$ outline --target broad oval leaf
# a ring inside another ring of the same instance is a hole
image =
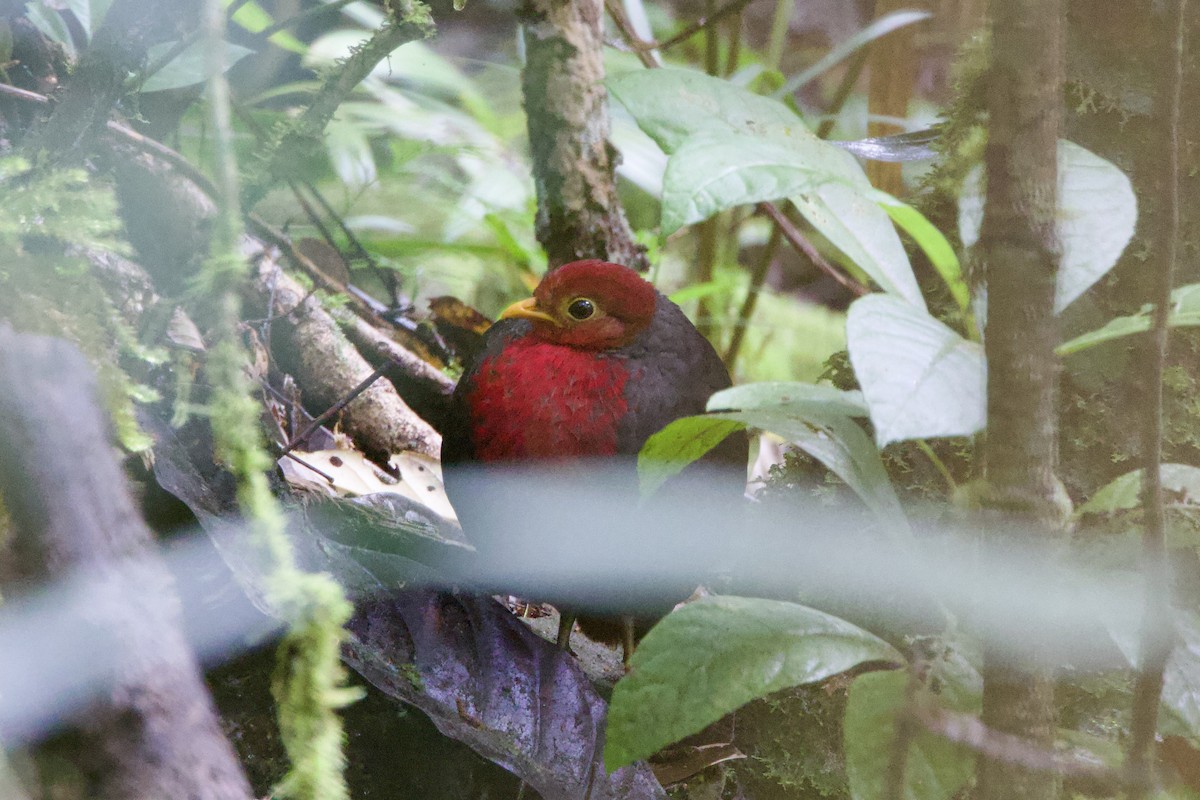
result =
[[[869,295],[856,300],[849,309],[847,320],[847,342],[850,360],[863,391],[876,432],[876,440],[880,447],[892,442],[920,438],[970,435],[984,428],[986,420],[986,366],[982,346],[965,339],[928,314],[891,296]]]
[[[853,800],[881,800],[889,795],[886,784],[897,715],[903,710],[908,675],[898,672],[869,672],[856,678],[851,686],[844,723],[844,737],[847,774]],[[945,800],[954,796],[969,780],[974,772],[975,756],[968,750],[921,730],[909,745],[902,796],[906,800]]]
[[[696,601],[667,616],[649,632],[631,658],[629,674],[617,683],[610,703],[604,760],[609,771],[645,758],[664,746],[696,732],[751,700],[781,689],[822,680],[868,661],[901,661],[901,655],[883,640],[843,620],[805,606],[779,601],[727,596]]]
[[[690,70],[664,68],[652,70],[640,70],[612,76],[606,82],[607,88],[631,114],[641,129],[670,155],[689,137],[700,132],[735,133],[780,139],[815,139],[801,118],[780,102],[754,94],[727,81]]]
[[[1059,313],[1113,268],[1134,233],[1137,217],[1137,201],[1128,177],[1111,162],[1069,141],[1059,140],[1058,147],[1059,189],[1057,229],[1062,255],[1056,282],[1055,312]],[[978,240],[982,224],[984,200],[984,182],[981,168],[975,168],[965,181],[959,201],[959,232],[964,246],[973,246]]]
[[[668,161],[663,181],[662,235],[667,236],[685,225],[701,221],[725,209],[756,202],[776,200],[798,194],[811,193],[824,184],[836,182],[849,183],[843,171],[838,169],[849,155],[813,137],[788,141],[722,131],[702,131],[689,137],[679,145]],[[825,150],[836,154],[837,164],[831,164]]]
[[[871,199],[872,190],[854,159],[843,151],[811,136],[784,140],[727,132],[696,133],[681,144],[669,159],[663,180],[661,232],[665,237],[685,225],[702,221],[721,211],[741,205],[789,197],[809,222],[884,289],[923,309],[924,302],[902,244],[887,214]]]

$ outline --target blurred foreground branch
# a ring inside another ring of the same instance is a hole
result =
[[[80,628],[111,641],[115,654],[111,690],[80,724],[79,765],[90,780],[89,795],[103,798],[188,797],[200,800],[245,800],[252,793],[229,743],[225,740],[199,669],[180,628],[178,602],[170,588],[171,578],[152,548],[152,536],[136,510],[113,452],[91,371],[77,349],[61,341],[0,330],[0,487],[13,521],[12,568],[19,589],[70,571],[87,574],[96,589],[76,611]]]

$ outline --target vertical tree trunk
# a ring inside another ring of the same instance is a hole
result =
[[[608,141],[610,129],[604,80],[601,0],[526,0],[520,9],[526,52],[523,89],[538,203],[536,226],[538,240],[546,250],[551,268],[578,259],[599,258],[625,264],[641,271],[648,268],[644,248],[634,242],[618,200],[613,176],[617,155]]]
[[[1035,541],[1053,539],[1062,526],[1056,474],[1057,451],[1056,386],[1059,368],[1053,351],[1058,339],[1053,304],[1059,249],[1054,228],[1057,193],[1057,140],[1061,129],[1063,68],[1063,12],[1061,0],[1005,0],[993,3],[993,57],[988,89],[990,128],[986,159],[988,186],[981,242],[986,269],[988,310],[985,338],[988,366],[988,426],[983,451],[989,505],[1011,516]],[[1011,663],[1001,651],[985,652],[983,720],[988,727],[1051,748],[1056,721],[1053,671],[1049,665]],[[979,764],[979,797],[984,800],[1053,798],[1057,793],[1057,777],[1047,772],[1032,772],[984,757]]]

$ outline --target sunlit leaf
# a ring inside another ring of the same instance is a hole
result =
[[[878,445],[915,438],[970,435],[984,428],[986,420],[986,368],[982,346],[965,339],[928,314],[891,296],[869,295],[854,301],[846,318],[849,357],[871,413]]]
[[[1130,181],[1121,170],[1110,162],[1072,142],[1060,140],[1058,147],[1059,188],[1057,230],[1062,256],[1056,282],[1055,313],[1060,312],[1113,268],[1134,233],[1137,217],[1137,203]],[[979,239],[983,216],[984,181],[981,168],[975,168],[965,181],[959,201],[959,232],[964,246],[973,246]]]
[[[897,672],[869,672],[856,678],[851,686],[844,724],[846,767],[853,800],[881,800],[888,795],[888,766],[893,748],[897,715],[903,710],[908,674]],[[927,732],[919,731],[909,746],[902,797],[906,800],[946,800],[956,795],[970,779],[974,771],[975,757],[972,752]]]
[[[867,661],[900,661],[900,655],[887,643],[848,622],[811,608],[779,601],[734,597],[714,597],[691,603],[666,617],[648,633],[632,657],[630,673],[615,686],[609,713],[604,765],[611,770],[644,758],[670,743],[698,731],[751,700],[781,689],[822,680]]]

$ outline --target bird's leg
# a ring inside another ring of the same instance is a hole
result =
[[[560,617],[557,634],[556,643],[559,649],[570,653],[570,638],[577,616],[575,613],[566,611],[560,609]]]

